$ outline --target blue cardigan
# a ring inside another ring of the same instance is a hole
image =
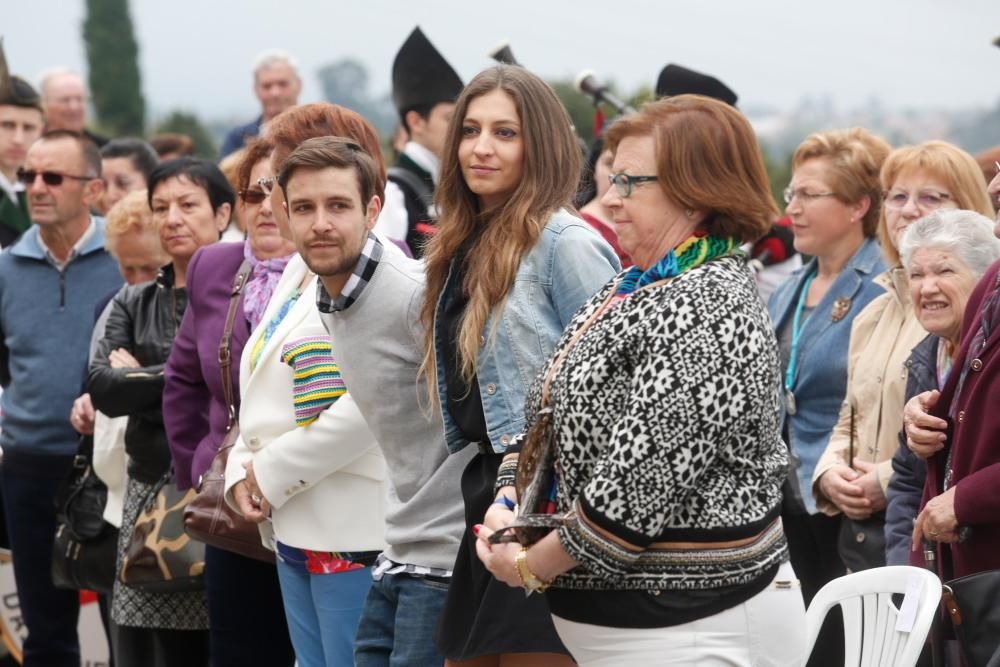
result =
[[[837,422],[846,391],[849,340],[853,319],[873,299],[885,291],[872,280],[885,269],[876,239],[865,239],[803,326],[797,355],[795,389],[796,415],[785,415],[791,450],[806,508],[813,514],[817,509],[810,491],[813,471],[828,442],[831,431]],[[816,270],[817,263],[815,258],[794,273],[774,291],[769,300],[768,309],[779,338],[782,327],[790,325],[801,289],[807,277]],[[842,298],[849,299],[850,305],[845,315],[835,323],[832,317],[833,303]]]
[[[120,287],[123,281],[117,263],[104,249],[104,221],[96,217],[97,231],[78,255],[60,272],[47,260],[36,226],[26,231],[19,241],[0,256],[0,383],[5,388],[0,403],[3,412],[0,445],[6,451],[18,451],[39,455],[71,455],[77,451],[79,436],[70,425],[69,416],[73,401],[80,393],[80,379],[86,371],[96,303],[108,293]]]

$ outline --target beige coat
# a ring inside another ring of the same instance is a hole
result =
[[[854,456],[868,462],[878,463],[877,472],[884,494],[892,473],[891,460],[898,446],[898,434],[901,428],[907,373],[906,363],[911,351],[927,334],[913,314],[904,269],[896,268],[885,272],[874,280],[887,291],[866,306],[853,321],[849,346],[847,391],[837,424],[831,433],[830,440],[814,471],[812,482],[812,490],[818,509],[828,515],[836,515],[840,511],[822,492],[818,480],[827,470],[838,464],[850,465],[850,430],[852,405],[854,410]]]

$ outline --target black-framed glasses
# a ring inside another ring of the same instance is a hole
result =
[[[783,198],[786,205],[791,203],[796,197],[801,202],[806,203],[814,201],[820,198],[836,196],[834,192],[822,192],[818,193],[810,192],[802,188],[793,188],[789,185],[783,192]]]
[[[658,181],[658,176],[635,176],[623,173],[613,173],[608,176],[610,184],[614,186],[617,193],[621,198],[626,198],[630,196],[635,185],[645,183]]]
[[[81,181],[88,181],[95,180],[99,177],[91,176],[81,176],[51,171],[37,171],[33,170],[19,169],[17,173],[17,180],[27,186],[32,185],[38,176],[41,176],[43,181],[46,185],[55,187],[62,185],[65,178],[68,178]]]
[[[892,209],[902,209],[912,199],[918,208],[925,210],[931,210],[939,208],[952,198],[949,194],[932,190],[922,190],[912,194],[903,190],[893,189],[885,192],[883,196],[886,207]]]
[[[243,201],[247,204],[255,205],[260,204],[269,196],[263,189],[253,188],[249,189],[241,189],[238,194]]]
[[[273,176],[266,176],[258,179],[257,184],[266,196],[271,196],[277,179]]]

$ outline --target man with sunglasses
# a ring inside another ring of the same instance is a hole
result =
[[[54,589],[50,573],[55,523],[55,496],[72,465],[79,439],[68,419],[87,361],[96,303],[123,282],[115,261],[104,249],[103,220],[90,215],[90,210],[103,191],[100,156],[95,145],[77,133],[61,130],[47,133],[31,145],[17,179],[25,185],[28,209],[34,223],[9,250],[0,255],[0,382],[4,390],[1,399],[0,445],[3,451],[0,480],[22,619],[29,632],[23,646],[24,665],[80,665],[77,623],[79,609],[78,592]]]
[[[16,179],[17,170],[22,166],[29,146],[41,135],[44,119],[39,95],[23,78],[9,74],[3,51],[0,45],[0,247],[7,248],[31,225],[24,188]]]

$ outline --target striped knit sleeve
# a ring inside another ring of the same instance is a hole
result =
[[[285,343],[282,348],[281,361],[293,368],[293,399],[296,423],[300,427],[307,426],[316,420],[320,414],[346,392],[346,388],[337,365],[333,358],[330,340],[327,336],[310,336]]]

